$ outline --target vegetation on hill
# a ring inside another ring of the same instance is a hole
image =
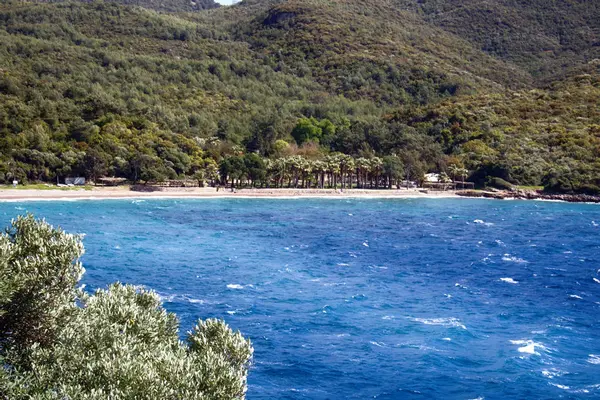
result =
[[[106,0],[106,2],[114,2],[118,4],[134,6],[138,6],[158,11],[169,12],[190,12],[216,8],[220,5],[213,0]],[[55,3],[64,2],[68,0],[32,0],[32,2],[49,3]],[[90,3],[97,0],[79,0],[77,1]]]
[[[428,22],[469,41],[478,48],[493,56],[516,64],[536,78],[541,80],[560,77],[571,67],[577,64],[589,62],[600,57],[600,2],[584,0],[557,1],[551,0],[497,0],[493,1],[463,0],[393,0],[399,7],[417,12]]]
[[[445,153],[460,159],[471,173],[471,179],[482,186],[491,178],[497,177],[518,185],[536,186],[543,185],[549,190],[561,192],[580,192],[592,194],[600,194],[600,109],[597,102],[600,97],[600,63],[589,65],[588,72],[551,85],[547,88],[501,94],[482,94],[470,96],[424,108],[396,113],[393,118],[417,130],[420,134],[435,137]]]
[[[248,366],[253,352],[251,344],[238,332],[234,332],[222,321],[211,319],[201,321],[188,333],[185,341],[180,341],[177,317],[163,308],[158,295],[145,289],[116,283],[91,295],[76,288],[84,270],[78,260],[83,253],[82,239],[54,228],[43,221],[37,221],[30,215],[15,219],[7,233],[0,235],[0,370],[0,398],[13,400],[28,399],[148,399],[244,399],[246,394]]]
[[[495,6],[466,1],[464,8],[449,0],[415,2],[406,0],[264,1],[246,0],[238,5],[191,13],[167,14],[113,3],[34,3],[7,1],[0,3],[0,128],[0,181],[62,181],[66,176],[82,175],[94,180],[103,176],[120,176],[137,182],[192,177],[230,182],[223,160],[255,153],[262,160],[265,184],[277,184],[268,167],[279,159],[298,156],[315,163],[342,153],[356,160],[396,157],[406,164],[419,165],[418,174],[467,168],[471,179],[481,185],[496,177],[520,185],[545,185],[552,190],[593,190],[596,185],[596,127],[600,117],[591,109],[598,91],[598,65],[590,59],[597,53],[595,6],[586,14],[577,0],[565,15],[562,4],[545,7],[539,2],[498,2]],[[534,15],[539,21],[523,31],[511,18],[515,15]],[[515,29],[488,24],[495,12],[503,15]],[[562,37],[549,57],[544,43]],[[550,15],[563,22],[560,29],[545,21]],[[485,44],[501,33],[505,35],[495,46]]]

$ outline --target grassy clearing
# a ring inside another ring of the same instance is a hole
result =
[[[545,188],[542,186],[518,186],[516,187],[520,190],[529,190],[533,191],[542,190]]]

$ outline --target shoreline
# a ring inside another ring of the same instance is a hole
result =
[[[98,200],[139,199],[200,199],[223,198],[263,198],[267,199],[324,198],[334,199],[339,198],[459,198],[455,191],[437,192],[424,192],[412,189],[348,189],[343,191],[331,189],[242,189],[232,192],[226,189],[217,192],[215,188],[162,188],[162,190],[146,191],[135,191],[125,187],[97,187],[90,190],[80,189],[65,190],[55,189],[0,189],[0,202],[41,201]]]
[[[342,191],[333,189],[297,189],[291,188],[275,189],[271,188],[249,189],[242,189],[232,192],[227,189],[218,191],[214,188],[151,188],[147,191],[132,190],[128,187],[95,187],[91,189],[72,189],[68,190],[54,189],[22,189],[0,188],[0,202],[62,201],[103,200],[185,199],[295,199],[306,198],[337,199],[348,199],[353,198],[364,199],[443,199],[447,198],[458,199],[519,200],[596,204],[600,203],[600,197],[587,195],[544,194],[539,192],[525,191],[512,192],[502,191],[493,192],[468,190],[462,191],[427,191],[420,189],[347,189]]]
[[[493,192],[485,191],[476,191],[468,190],[457,193],[457,196],[468,198],[482,198],[502,200],[523,200],[544,201],[573,203],[577,203],[596,204],[600,203],[600,196],[581,194],[560,194],[544,193],[537,191],[527,191],[523,190],[511,191],[497,191]]]

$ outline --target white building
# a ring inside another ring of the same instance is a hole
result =
[[[440,174],[436,173],[427,173],[429,174],[425,174],[425,182],[432,183],[441,183],[441,179]]]

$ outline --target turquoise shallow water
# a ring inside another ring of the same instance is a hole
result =
[[[5,226],[14,215],[30,211],[71,232],[85,233],[84,280],[88,288],[103,287],[114,280],[147,286],[161,293],[167,308],[180,316],[183,330],[190,329],[195,318],[220,317],[253,339],[256,358],[249,379],[248,399],[394,399],[419,398],[470,399],[539,398],[600,398],[600,206],[539,202],[436,199],[377,200],[353,199],[206,199],[198,200],[130,200],[0,203],[0,218]]]

